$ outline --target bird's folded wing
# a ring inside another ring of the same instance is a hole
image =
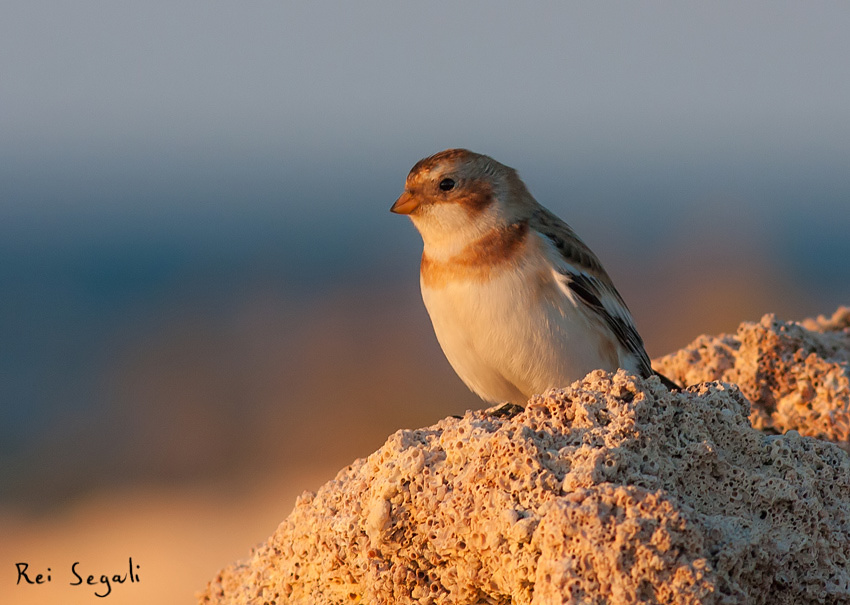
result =
[[[629,310],[596,256],[576,235],[569,226],[552,213],[543,209],[533,217],[532,224],[553,246],[557,254],[553,269],[556,280],[566,296],[579,308],[583,308],[589,315],[595,316],[604,327],[610,330],[621,346],[633,356],[638,370],[643,377],[650,377],[653,373],[642,339],[636,329]]]

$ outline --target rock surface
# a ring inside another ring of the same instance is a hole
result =
[[[703,337],[657,365],[672,378],[692,382],[722,379],[740,384],[702,383],[680,392],[669,392],[656,380],[595,371],[569,387],[532,398],[525,411],[511,418],[496,418],[482,411],[469,411],[462,419],[448,418],[427,429],[397,431],[374,455],[356,461],[318,491],[300,496],[292,513],[248,560],[223,569],[200,596],[200,603],[674,603],[730,603],[765,604],[850,603],[850,456],[834,443],[800,435],[804,432],[847,443],[849,310],[832,318],[801,324],[781,323],[768,316],[757,324],[743,324],[735,336]]]
[[[741,323],[735,335],[701,336],[682,350],[657,360],[653,365],[660,371],[680,384],[694,384],[711,381],[723,381],[737,384],[752,404],[750,419],[753,427],[767,432],[784,433],[793,429],[805,435],[835,442],[846,449],[850,449],[850,326],[850,307],[841,307],[829,318],[808,319],[801,323],[781,322],[771,315],[765,315],[759,323]]]

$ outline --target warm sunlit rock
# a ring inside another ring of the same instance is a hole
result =
[[[829,318],[810,319],[800,323],[779,321],[771,315],[765,315],[759,323],[742,322],[735,335],[701,336],[682,350],[657,360],[653,365],[666,375],[682,384],[693,384],[709,381],[723,381],[737,384],[752,404],[750,420],[755,428],[780,433],[793,429],[804,435],[833,441],[846,449],[850,449],[850,345],[850,307],[841,307]]]

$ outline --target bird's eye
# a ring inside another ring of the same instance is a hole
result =
[[[456,183],[453,179],[449,178],[444,178],[439,184],[439,188],[444,191],[449,191],[454,188]]]

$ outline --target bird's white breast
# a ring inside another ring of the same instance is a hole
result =
[[[546,260],[541,243],[535,234],[527,239],[517,259],[482,274],[459,273],[437,282],[423,278],[421,282],[423,299],[442,349],[456,372],[471,389],[488,401],[509,401],[524,405],[531,395],[568,384],[596,368],[613,369],[617,367],[616,352],[587,315],[575,306],[557,285],[551,266]]]

